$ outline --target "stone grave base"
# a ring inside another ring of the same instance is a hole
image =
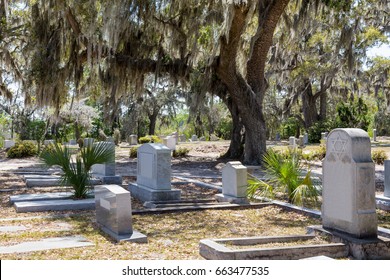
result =
[[[377,208],[382,210],[389,211],[390,211],[390,197],[386,197],[382,195],[378,196],[376,196],[376,204]]]
[[[151,189],[135,183],[129,183],[128,189],[130,192],[132,197],[134,197],[140,200],[141,201],[161,201],[180,200],[181,196],[181,191],[177,189],[165,190],[157,190]]]
[[[216,193],[215,198],[218,202],[225,202],[237,204],[249,204],[249,200],[247,198],[243,197],[237,197],[221,194],[217,194]]]
[[[25,179],[26,185],[28,188],[35,187],[45,187],[58,186],[62,186],[62,182],[60,178],[56,178],[55,176],[53,177],[39,178]],[[90,182],[91,185],[96,185],[101,184],[101,180],[100,179],[93,178]]]
[[[55,193],[50,193],[30,194],[26,194],[16,195],[10,196],[9,200],[11,204],[18,202],[34,201],[51,200],[59,200],[70,199],[73,193],[69,192],[57,192]]]
[[[107,234],[115,240],[115,241],[120,242],[126,242],[143,243],[147,243],[147,236],[137,231],[134,231],[130,234],[122,234],[118,235],[118,234],[112,231],[108,228],[102,225],[99,225],[101,230]]]
[[[200,240],[200,255],[205,258],[215,260],[294,260],[319,256],[326,256],[332,258],[343,258],[348,256],[348,247],[342,243],[334,243],[314,245],[297,245],[281,247],[277,247],[255,248],[255,245],[281,242],[286,243],[303,241],[315,238],[315,235],[299,235],[295,236],[256,237],[242,238],[210,239]],[[238,247],[243,245],[243,249],[236,249],[231,247],[232,245]],[[245,249],[245,246],[254,246],[254,249]]]
[[[95,209],[95,202],[93,198],[92,199],[72,200],[73,199],[51,200],[27,201],[17,202],[13,203],[17,213],[30,212],[53,211],[77,210],[90,210]]]
[[[358,238],[354,237],[349,234],[333,230],[328,229],[324,229],[322,225],[317,226],[312,226],[308,227],[309,232],[313,232],[317,235],[325,236],[326,238],[330,238],[334,242],[340,242],[344,243],[348,247],[349,255],[356,259],[362,260],[363,259],[390,259],[390,239],[389,230],[378,227],[378,238]]]

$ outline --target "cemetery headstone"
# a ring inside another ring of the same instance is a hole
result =
[[[390,198],[390,160],[385,160],[384,163],[384,175],[385,173],[384,182],[384,196]]]
[[[203,136],[199,138],[199,141],[205,141],[207,139]]]
[[[210,137],[210,141],[218,141],[219,139],[215,134],[211,134]]]
[[[198,139],[197,135],[192,135],[191,140],[193,142],[198,141]]]
[[[130,192],[117,185],[100,185],[94,187],[95,197],[96,219],[102,230],[118,241],[129,241],[143,243],[147,242],[147,236],[133,230],[132,223],[132,213]]]
[[[226,164],[222,171],[222,194],[217,194],[216,199],[220,201],[226,201],[234,203],[249,203],[246,197],[247,185],[247,168],[241,162],[237,161],[231,161]]]
[[[7,149],[12,147],[15,146],[15,141],[13,140],[4,140],[4,148]]]
[[[300,148],[304,147],[305,143],[304,142],[304,137],[305,136],[301,135],[300,134],[298,142],[300,147],[302,147]]]
[[[179,137],[178,132],[174,132],[171,134],[171,138],[172,136],[175,140],[175,146],[179,141]]]
[[[163,144],[157,143],[147,143],[139,147],[137,153],[138,162],[137,165],[137,184],[130,183],[129,188],[132,195],[142,201],[153,201],[180,200],[180,190],[171,189],[171,150]]]
[[[110,136],[108,137],[106,137],[106,142],[110,142],[114,143],[114,138]]]
[[[69,142],[69,145],[77,145],[77,141],[75,139],[71,139]]]
[[[166,145],[169,149],[174,150],[176,149],[176,138],[172,136],[168,137],[166,137]]]
[[[349,128],[344,129],[335,129],[328,136],[326,149],[327,151],[323,164],[323,190],[322,219],[323,227],[347,233],[358,238],[377,237],[377,221],[375,199],[375,187],[374,164],[371,158],[371,152],[370,139],[367,133],[361,129]]]
[[[309,143],[308,134],[309,133],[305,133],[304,136],[304,145],[307,145]]]
[[[132,135],[129,136],[129,144],[132,145],[137,145],[138,143],[137,135],[132,134]]]
[[[292,149],[296,148],[296,138],[294,136],[290,136],[289,139],[289,148],[293,148]]]
[[[279,132],[277,132],[275,138],[276,141],[280,141],[281,140],[281,136]]]
[[[116,175],[115,171],[116,167],[115,160],[115,143],[113,142],[98,142],[93,145],[97,145],[99,143],[106,145],[110,148],[113,153],[113,156],[109,162],[101,164],[96,164],[92,166],[92,170],[93,176],[98,178],[101,179],[104,184],[122,184],[122,176]]]
[[[377,130],[375,129],[373,129],[373,141],[376,142],[377,140]]]

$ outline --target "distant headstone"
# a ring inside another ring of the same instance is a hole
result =
[[[384,175],[385,173],[384,182],[384,196],[390,198],[390,160],[385,160],[384,163]]]
[[[171,134],[171,138],[172,136],[175,140],[175,145],[178,144],[179,140],[179,137],[178,132],[174,132]]]
[[[289,148],[296,148],[296,138],[294,136],[290,136],[292,137],[289,137]]]
[[[180,143],[181,142],[186,142],[186,136],[183,134],[179,136]]]
[[[174,150],[176,149],[176,138],[172,136],[169,136],[165,138],[166,140],[166,144],[165,144],[169,149]]]
[[[198,139],[197,135],[192,135],[191,140],[193,142],[198,141]]]
[[[71,139],[69,142],[69,145],[77,145],[77,141],[75,139]]]
[[[4,140],[4,148],[7,149],[12,147],[15,146],[15,141],[13,140]]]
[[[375,129],[373,129],[373,141],[376,142],[377,140],[377,130]]]
[[[309,143],[308,134],[309,133],[305,133],[304,136],[304,145],[307,145]]]
[[[323,190],[322,219],[323,227],[347,233],[358,238],[377,237],[377,220],[375,198],[375,185],[374,164],[371,157],[371,152],[370,139],[367,133],[361,129],[349,128],[344,129],[335,129],[328,136],[326,149],[327,151],[323,164]]]
[[[199,138],[199,141],[205,141],[207,139],[203,136]]]
[[[118,241],[128,241],[144,243],[147,242],[147,237],[137,232],[134,232],[132,226],[132,213],[130,192],[117,185],[100,185],[94,187],[95,197],[96,219],[98,224],[101,226],[102,230]]]
[[[44,145],[46,146],[52,144],[54,145],[55,144],[55,140],[44,140]]]
[[[280,141],[281,140],[281,136],[279,132],[277,132],[275,138],[276,141]]]
[[[143,201],[152,201],[175,200],[180,200],[180,190],[171,190],[171,150],[163,144],[157,143],[147,143],[139,147],[137,151],[137,156],[138,160],[137,167],[137,184],[131,183],[129,185],[131,195]]]
[[[304,140],[304,136],[302,135],[300,135],[298,141],[298,143],[301,148],[305,146]]]
[[[122,184],[122,177],[118,175],[116,175],[115,171],[116,167],[115,160],[115,143],[113,142],[98,142],[93,145],[104,145],[108,146],[111,151],[113,152],[113,156],[110,161],[102,164],[96,164],[92,166],[92,170],[93,176],[101,179],[104,184]]]
[[[247,168],[241,162],[237,161],[231,161],[233,162],[228,162],[222,171],[222,187],[223,189],[221,194],[216,195],[216,199],[220,201],[227,201],[235,203],[247,203],[248,201],[246,197],[247,185]]]
[[[94,142],[94,139],[92,138],[84,138],[84,147],[92,146]]]
[[[136,145],[138,144],[138,140],[137,135],[132,134],[132,135],[129,136],[129,144],[132,145]]]

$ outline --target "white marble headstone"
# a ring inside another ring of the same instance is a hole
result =
[[[223,194],[228,196],[239,197],[241,198],[246,197],[247,185],[247,168],[241,162],[237,161],[231,161],[233,162],[228,162],[222,171],[222,180]]]
[[[137,167],[137,184],[146,187],[154,189],[165,190],[171,190],[171,150],[163,144],[157,143],[147,143],[139,147],[137,153],[138,162]]]
[[[322,219],[324,227],[348,233],[358,238],[373,237],[377,235],[377,222],[375,198],[375,187],[374,164],[371,158],[371,152],[370,139],[367,133],[361,129],[349,128],[344,129],[335,129],[327,136],[327,152],[323,164],[323,192]]]

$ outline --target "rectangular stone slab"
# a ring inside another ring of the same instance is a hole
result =
[[[10,196],[10,203],[12,204],[16,202],[31,201],[51,200],[60,200],[69,198],[73,195],[72,194],[71,192],[60,192],[56,193],[50,193],[30,194],[26,194],[16,195]]]
[[[40,201],[18,202],[14,203],[15,208],[18,213],[25,212],[53,211],[76,210],[90,210],[95,209],[95,203],[94,199],[89,199],[75,200],[68,199],[64,200],[50,200]]]
[[[44,179],[26,179],[26,186],[29,187],[38,187],[57,186],[61,186],[61,180],[56,178],[46,178]],[[92,185],[96,185],[101,183],[101,180],[99,179],[92,179],[91,182]]]
[[[82,236],[68,236],[66,237],[48,238],[37,241],[25,242],[18,244],[10,246],[0,246],[0,254],[22,253],[29,252],[39,251],[53,249],[71,248],[80,247],[91,246],[95,245]]]

